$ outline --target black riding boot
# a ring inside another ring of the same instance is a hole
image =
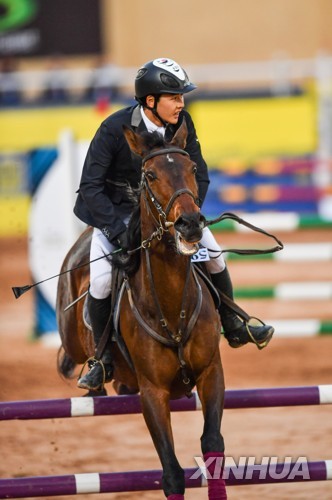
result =
[[[254,326],[249,326],[251,337],[248,332],[247,327],[243,321],[237,316],[235,312],[229,309],[223,302],[219,308],[219,313],[220,315],[225,337],[228,341],[229,345],[234,348],[240,347],[250,342],[255,343],[261,348],[266,346],[271,339],[274,332],[274,328],[268,325]],[[227,267],[221,273],[211,274],[211,278],[213,285],[233,301],[233,289],[230,276]]]
[[[79,388],[94,390],[99,390],[103,387],[103,383],[112,380],[113,370],[112,360],[110,350],[109,343],[107,343],[101,359],[101,363],[97,361],[93,360],[89,363],[89,372],[79,379],[77,384]],[[89,313],[93,334],[96,350],[101,339],[110,314],[111,300],[110,296],[104,299],[95,299],[89,292],[87,305]]]

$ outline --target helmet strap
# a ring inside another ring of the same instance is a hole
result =
[[[148,106],[145,101],[144,107],[151,111],[154,115],[162,124],[165,128],[167,127],[168,123],[164,120],[162,119],[157,110],[157,106],[160,96],[161,95],[157,95],[153,94],[154,100],[154,106],[152,107]]]

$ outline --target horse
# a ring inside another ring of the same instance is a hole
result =
[[[224,442],[220,431],[224,402],[225,385],[219,347],[221,327],[219,314],[205,279],[196,271],[191,258],[197,251],[205,220],[199,208],[195,165],[186,151],[187,127],[184,120],[171,142],[166,143],[160,134],[138,133],[124,126],[124,133],[131,151],[142,158],[141,186],[136,213],[136,222],[130,221],[128,229],[129,241],[139,241],[138,248],[132,249],[130,259],[121,265],[125,268],[124,289],[119,307],[119,329],[130,358],[130,363],[117,343],[112,343],[114,366],[114,388],[118,394],[139,393],[144,418],[162,466],[162,487],[166,497],[171,500],[184,499],[185,483],[184,472],[175,454],[169,407],[169,400],[189,395],[195,385],[201,402],[204,419],[204,425],[201,440],[201,449],[208,470],[212,476],[217,462],[224,461]],[[77,300],[89,287],[89,270],[80,264],[88,261],[92,228],[87,228],[68,252],[61,270],[79,267],[73,272],[62,274],[59,279],[56,310],[62,345],[58,361],[58,372],[65,377],[72,377],[75,366],[94,356],[95,349],[91,333],[83,320],[83,300]],[[208,475],[208,498],[221,499],[227,498],[221,469],[218,477],[211,480]]]

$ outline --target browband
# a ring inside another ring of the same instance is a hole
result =
[[[188,156],[190,155],[184,150],[179,148],[173,147],[169,147],[171,148],[160,149],[150,153],[144,157],[143,156],[142,162],[143,166],[145,162],[154,157],[157,156],[165,154],[174,153],[179,153]]]

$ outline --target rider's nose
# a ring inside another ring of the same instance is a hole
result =
[[[181,109],[184,108],[184,97],[182,94],[177,101],[178,108],[179,106]]]

